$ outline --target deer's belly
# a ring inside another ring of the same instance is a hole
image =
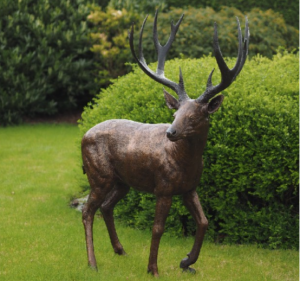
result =
[[[202,165],[198,167],[195,171],[185,173],[185,171],[178,169],[174,170],[169,166],[159,163],[155,166],[147,165],[147,161],[143,162],[139,162],[139,165],[133,165],[127,164],[118,175],[119,179],[128,185],[132,187],[137,190],[145,192],[154,194],[158,196],[167,196],[178,195],[183,194],[195,189],[200,181],[202,169]]]

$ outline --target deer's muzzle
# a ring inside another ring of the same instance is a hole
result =
[[[174,128],[170,127],[166,130],[166,134],[169,140],[174,141],[176,137],[176,130]]]

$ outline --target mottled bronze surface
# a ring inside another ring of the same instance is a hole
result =
[[[134,57],[141,68],[145,73],[158,82],[174,90],[178,96],[178,100],[164,90],[164,94],[167,106],[177,110],[173,124],[144,124],[127,120],[108,120],[93,127],[85,134],[82,140],[82,148],[83,168],[87,175],[91,188],[89,199],[83,210],[83,222],[85,229],[87,251],[89,266],[97,268],[93,245],[93,221],[96,210],[100,208],[109,233],[111,243],[115,252],[121,255],[126,254],[119,240],[115,228],[113,214],[114,207],[128,192],[131,187],[141,191],[154,194],[157,199],[148,267],[148,271],[158,277],[157,257],[160,239],[164,231],[165,222],[172,203],[172,195],[182,195],[184,204],[195,220],[197,227],[194,244],[188,256],[181,261],[180,266],[184,271],[195,272],[189,266],[197,261],[208,224],[195,189],[201,178],[203,166],[202,156],[207,139],[209,127],[209,115],[217,111],[222,103],[224,95],[214,96],[226,88],[233,82],[245,63],[248,51],[249,33],[248,24],[246,19],[245,37],[243,43],[240,26],[238,19],[238,35],[239,45],[237,62],[234,68],[230,70],[224,62],[218,43],[217,28],[215,24],[214,47],[216,59],[221,72],[222,80],[217,86],[213,86],[211,81],[213,70],[209,76],[205,92],[197,100],[190,99],[185,91],[181,69],[178,84],[164,77],[164,65],[167,53],[174,39],[183,17],[175,25],[171,24],[171,35],[165,46],[160,45],[157,38],[157,11],[154,23],[154,42],[158,55],[158,67],[156,72],[149,69],[143,57],[141,39],[146,18],[140,33],[139,56],[135,53],[133,45],[133,26],[129,34],[130,46]]]

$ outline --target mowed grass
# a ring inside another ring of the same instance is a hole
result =
[[[83,228],[81,221],[81,213],[68,207],[71,196],[80,192],[80,184],[84,178],[81,172],[77,126],[68,125],[25,125],[20,127],[0,128],[0,280],[154,280],[152,276],[146,273],[151,237],[150,232],[131,229],[117,222],[117,231],[128,256],[117,256],[113,252],[103,220],[98,216],[95,221],[94,230],[95,251],[98,264],[98,272],[88,269]],[[182,273],[179,267],[180,260],[191,250],[193,238],[175,238],[163,236],[160,247],[158,263],[161,280],[299,280],[299,252],[289,250],[270,250],[260,249],[255,245],[217,245],[205,242],[199,259],[194,267],[198,273],[194,275]]]

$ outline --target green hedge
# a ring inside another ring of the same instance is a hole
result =
[[[257,243],[273,248],[298,248],[298,235],[299,231],[298,220],[298,174],[299,168],[298,127],[299,123],[298,102],[298,73],[299,56],[286,53],[274,56],[272,60],[259,56],[247,61],[238,79],[224,93],[225,99],[220,110],[211,116],[211,126],[207,145],[204,156],[205,169],[197,191],[209,221],[208,237],[215,240],[237,243]],[[105,120],[115,118],[124,118],[149,123],[172,122],[172,111],[167,108],[164,101],[161,85],[151,80],[140,70],[135,68],[134,72],[116,80],[113,85],[99,94],[92,104],[86,107],[79,126],[82,135],[94,125]],[[186,90],[193,99],[198,96],[205,90],[206,80],[212,68],[216,67],[215,59],[209,56],[201,59],[175,60],[166,62],[166,76],[177,82],[179,65],[185,78]],[[133,227],[150,229],[153,221],[155,199],[152,195],[140,193],[131,190],[127,197],[119,203],[114,214]],[[180,196],[174,198],[166,228],[169,233],[177,235],[192,234],[195,230],[193,221],[181,202]],[[217,84],[220,78],[218,72],[213,76],[213,83]],[[227,59],[229,66],[234,66],[234,59]]]
[[[86,18],[90,11],[87,5],[93,1],[85,0],[66,1],[30,0],[2,0],[0,4],[0,113],[0,125],[5,125],[21,121],[24,115],[47,114],[52,114],[58,111],[63,111],[84,104],[92,98],[98,88],[93,78],[93,53],[89,50],[90,46],[88,35],[91,31]]]

